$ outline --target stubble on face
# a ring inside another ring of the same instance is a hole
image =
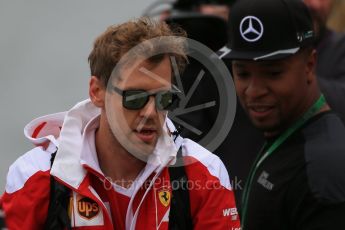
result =
[[[163,111],[157,110],[154,97],[150,96],[146,105],[142,109],[134,110],[128,110],[122,106],[122,96],[118,95],[114,95],[114,103],[116,108],[113,108],[114,122],[118,124],[112,126],[114,133],[113,137],[120,140],[119,141],[128,152],[146,156],[150,155],[154,150],[160,136],[163,135],[163,125],[164,125],[167,112]],[[117,87],[123,90],[132,90],[130,89],[144,90],[148,92],[154,92],[171,88],[171,69],[169,57],[166,57],[158,63],[142,62],[131,68],[124,71],[120,80],[116,80]],[[161,81],[166,82],[166,85]],[[143,69],[147,72],[142,71]]]

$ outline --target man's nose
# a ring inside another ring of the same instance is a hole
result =
[[[253,76],[249,81],[248,85],[245,91],[246,96],[250,98],[258,98],[263,96],[267,94],[268,90],[267,85],[266,87],[265,81],[256,76]]]
[[[157,109],[155,104],[155,100],[154,96],[151,95],[149,98],[149,100],[145,106],[140,110],[140,116],[150,118],[148,117],[153,117],[157,115]]]

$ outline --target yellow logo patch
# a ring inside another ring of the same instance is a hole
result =
[[[168,189],[164,189],[160,191],[159,190],[158,194],[160,202],[166,207],[170,204],[171,198],[171,194],[169,190]]]
[[[89,220],[93,218],[99,214],[100,210],[100,209],[97,203],[89,198],[80,196],[78,196],[77,199],[77,210],[80,216],[84,218]]]

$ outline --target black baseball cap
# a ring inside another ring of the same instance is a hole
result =
[[[172,4],[174,9],[183,10],[192,10],[194,6],[195,7],[199,6],[203,4],[210,4],[223,5],[232,6],[236,0],[178,0]]]
[[[306,5],[300,0],[238,0],[231,9],[228,27],[229,41],[227,45],[221,49],[223,53],[220,57],[224,59],[264,60],[274,60],[281,59],[294,54],[303,47],[313,44],[315,37],[312,18]]]

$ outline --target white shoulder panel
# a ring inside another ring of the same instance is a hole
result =
[[[13,193],[19,190],[24,187],[24,185],[29,178],[33,175],[39,171],[46,171],[50,169],[51,152],[45,151],[40,147],[36,147],[17,159],[10,167],[8,172],[6,186],[6,193]]]

